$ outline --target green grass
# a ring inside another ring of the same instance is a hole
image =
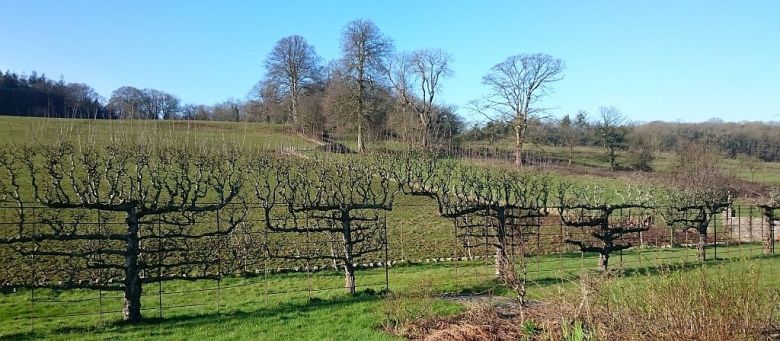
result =
[[[39,142],[49,142],[56,139],[68,139],[76,142],[108,144],[116,140],[125,141],[142,140],[146,142],[164,140],[181,144],[217,143],[226,142],[237,144],[252,150],[276,150],[288,147],[308,149],[315,148],[314,144],[300,136],[290,133],[287,126],[274,124],[226,122],[194,121],[120,120],[55,119],[0,116],[0,144],[21,144]]]
[[[170,282],[146,285],[143,306],[148,322],[134,327],[120,324],[121,293],[86,290],[53,291],[41,289],[35,290],[35,320],[30,299],[32,292],[28,290],[0,296],[0,338],[95,339],[132,339],[145,338],[184,339],[304,339],[318,340],[339,339],[381,340],[395,339],[381,331],[383,297],[367,293],[351,296],[344,294],[342,273],[323,271],[308,276],[302,273],[280,274],[250,278],[226,278],[221,281]],[[290,146],[305,149],[313,149],[315,144],[289,132],[285,126],[253,123],[144,121],[103,121],[0,117],[0,144],[50,141],[60,137],[86,143],[107,143],[119,139],[162,140],[196,144],[225,141],[238,143],[250,149],[275,150]],[[455,238],[452,221],[440,217],[434,202],[427,198],[400,196],[387,216],[390,259],[420,259],[462,257],[467,253]],[[512,295],[495,282],[491,260],[492,250],[475,250],[475,255],[487,255],[484,259],[462,262],[435,262],[390,268],[390,288],[402,293],[426,283],[437,293],[486,293]],[[528,273],[533,286],[529,291],[530,298],[545,299],[557,294],[561,287],[570,286],[582,270],[596,268],[596,256],[591,254],[564,253],[532,257]],[[610,267],[627,269],[627,274],[654,272],[659,265],[696,263],[696,251],[692,249],[635,249],[612,255]],[[551,176],[558,182],[565,180],[583,184],[602,183],[611,190],[625,183],[615,178],[554,172]],[[370,269],[357,272],[358,290],[383,290],[385,275],[383,269]],[[575,152],[576,164],[601,169],[608,167],[600,148],[578,148]],[[746,244],[735,246],[718,246],[718,258],[756,257],[762,252],[759,244]],[[780,164],[767,164],[753,175],[765,181],[780,181]],[[437,300],[433,310],[438,314],[451,314],[460,311],[461,307],[449,301]],[[780,263],[777,257],[756,260],[770,272],[776,273]],[[545,151],[566,157],[567,149],[545,147]],[[668,156],[657,160],[659,170],[670,163]],[[164,292],[161,320],[158,292]],[[382,259],[382,255],[373,255],[366,261]],[[727,263],[737,272],[740,263]],[[707,256],[716,256],[711,246]],[[728,167],[739,167],[729,160]]]
[[[102,292],[102,309],[106,313],[99,315],[101,292],[90,290],[55,291],[44,289],[35,290],[35,332],[31,333],[33,324],[29,289],[0,296],[0,338],[97,339],[127,339],[148,338],[183,339],[305,339],[316,340],[341,339],[388,340],[393,338],[381,331],[383,297],[365,292],[366,287],[378,291],[384,288],[384,269],[358,270],[357,281],[361,294],[350,296],[343,293],[343,278],[340,272],[326,271],[311,274],[299,273],[276,274],[251,278],[225,278],[217,285],[217,281],[167,282],[162,284],[163,300],[163,319],[158,318],[159,308],[158,284],[144,285],[143,313],[149,319],[141,325],[131,326],[120,324],[121,294],[117,292]],[[431,263],[390,268],[390,288],[398,292],[413,290],[421,285],[428,285],[436,293],[489,293],[512,296],[495,282],[490,261],[475,261]],[[574,283],[580,271],[596,267],[596,256],[588,254],[569,253],[532,257],[528,270],[531,283],[528,296],[537,299],[549,298]],[[629,281],[634,274],[652,274],[660,266],[675,264],[696,264],[694,249],[634,249],[612,257],[611,268],[624,268]],[[780,270],[780,257],[760,257],[760,245],[746,244],[737,246],[719,246],[718,258],[740,259],[753,257],[771,274]],[[463,309],[450,301],[437,300],[433,311],[443,316]],[[64,315],[89,314],[93,315],[82,317],[56,317]],[[707,264],[723,264],[708,260]]]
[[[775,185],[780,184],[780,162],[757,162],[754,171],[748,170],[740,159],[723,159],[720,166],[740,179],[751,182],[768,185]],[[606,152],[604,148],[583,146],[578,146],[573,148],[572,159],[572,165],[601,170],[609,170],[610,166]],[[542,146],[528,143],[523,150],[567,161],[569,157],[569,148],[560,146]],[[482,141],[474,141],[464,144],[469,148],[482,148],[514,151],[514,141],[510,139],[501,139],[492,144]],[[674,153],[664,152],[656,154],[651,166],[654,171],[663,173],[671,170],[674,160]],[[622,150],[619,154],[618,163],[625,163],[626,152]]]

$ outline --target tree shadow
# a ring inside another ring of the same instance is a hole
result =
[[[235,324],[245,320],[279,317],[283,319],[286,314],[304,314],[313,313],[319,310],[343,308],[356,303],[376,301],[382,299],[381,294],[374,294],[361,292],[354,295],[328,299],[314,299],[301,303],[280,303],[270,307],[263,307],[247,311],[238,309],[224,312],[198,313],[185,314],[168,317],[152,317],[144,318],[141,323],[129,324],[119,320],[95,325],[87,325],[65,326],[41,332],[22,332],[0,336],[0,340],[28,340],[49,338],[53,335],[72,334],[86,334],[95,335],[105,332],[131,333],[142,329],[149,332],[151,337],[160,337],[174,335],[172,329],[166,332],[165,329],[181,328],[186,329],[198,327],[206,324],[219,325],[229,323]],[[149,327],[161,327],[156,329]]]

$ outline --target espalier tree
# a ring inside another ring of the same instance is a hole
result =
[[[698,235],[697,249],[697,256],[700,261],[706,260],[706,248],[708,244],[708,231],[715,217],[722,212],[732,204],[732,199],[736,191],[726,180],[720,177],[712,177],[702,176],[688,179],[677,183],[675,187],[669,190],[665,198],[665,203],[666,208],[663,212],[664,219],[670,228],[686,231],[693,231]]]
[[[623,191],[609,192],[603,187],[596,185],[590,185],[586,186],[564,183],[558,186],[557,195],[559,213],[563,224],[568,227],[582,229],[583,234],[565,239],[565,243],[577,246],[581,252],[594,252],[599,254],[599,269],[603,271],[608,269],[610,255],[633,246],[624,236],[647,231],[653,222],[651,212],[654,207],[654,199],[649,190],[629,185]]]
[[[460,166],[431,156],[408,158],[406,170],[406,193],[426,196],[436,199],[441,216],[452,219],[458,229],[458,234],[467,249],[483,246],[482,241],[495,248],[495,269],[499,280],[516,293],[521,302],[525,303],[527,272],[525,258],[527,252],[526,243],[529,236],[538,233],[538,228],[541,224],[541,218],[547,215],[548,199],[550,191],[550,180],[545,175],[531,172],[507,171],[503,172],[476,167]],[[516,268],[515,255],[519,258],[519,269]]]
[[[19,148],[9,147],[0,150],[0,189],[5,202],[16,206],[15,228],[1,230],[0,247],[16,255],[15,259],[30,262],[29,266],[18,266],[11,261],[4,261],[3,266],[14,270],[1,272],[15,276],[4,280],[30,286],[65,288],[87,288],[124,291],[124,320],[133,323],[141,321],[141,296],[144,283],[178,279],[216,278],[229,270],[230,264],[219,261],[231,232],[243,223],[246,213],[245,206],[228,204],[242,201],[239,192],[243,184],[237,151],[230,149],[194,149],[133,144],[110,146],[78,146],[65,143],[54,145],[40,145]]]
[[[255,194],[264,206],[266,230],[275,237],[266,244],[267,255],[272,258],[307,261],[329,260],[343,268],[345,275],[345,287],[347,292],[356,293],[355,264],[362,256],[382,250],[387,242],[385,222],[382,211],[392,210],[393,199],[400,190],[400,183],[394,181],[385,161],[368,156],[362,161],[336,158],[328,159],[298,159],[284,158],[254,163],[252,167],[255,183]],[[293,242],[297,239],[306,238],[304,245]]]

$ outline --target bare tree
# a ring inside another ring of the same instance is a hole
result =
[[[684,190],[677,192],[673,192],[670,196],[670,201],[664,216],[668,226],[674,229],[691,230],[695,231],[698,236],[697,249],[697,257],[700,262],[706,260],[706,252],[708,231],[712,221],[717,214],[721,212],[730,205],[729,197],[727,191],[723,191],[713,188],[708,189],[690,190]]]
[[[363,124],[371,115],[367,112],[369,108],[368,101],[368,91],[369,87],[377,86],[382,82],[385,58],[392,53],[393,45],[392,40],[384,35],[373,22],[362,19],[358,19],[347,24],[341,37],[342,60],[346,73],[356,84],[354,96],[357,102],[355,116],[357,123],[357,152],[365,152],[365,143],[363,133]]]
[[[31,286],[89,288],[124,291],[124,320],[133,323],[141,321],[141,304],[142,284],[154,281],[181,279],[215,278],[223,272],[214,265],[223,240],[215,237],[227,235],[243,222],[246,212],[243,207],[224,210],[228,204],[239,198],[242,179],[235,151],[193,151],[180,147],[166,148],[137,145],[114,146],[105,148],[90,146],[77,147],[64,143],[56,146],[39,146],[17,149],[6,148],[0,152],[0,167],[4,174],[0,188],[17,205],[17,230],[0,236],[0,246],[9,246],[24,256],[36,256],[49,261],[36,263],[36,271],[42,273],[42,278],[31,277]],[[217,224],[198,225],[209,212],[221,210],[224,215],[215,217]]]
[[[522,150],[530,121],[545,109],[536,107],[537,102],[550,93],[552,84],[562,79],[564,65],[562,61],[546,54],[522,54],[508,57],[507,59],[491,68],[488,74],[483,77],[482,83],[489,87],[490,92],[482,102],[474,102],[473,110],[485,115],[494,120],[499,120],[511,124],[514,129],[515,147],[515,164],[522,165]]]
[[[605,150],[607,150],[610,163],[611,170],[614,171],[618,168],[617,159],[617,151],[626,147],[626,132],[623,126],[626,121],[625,116],[613,105],[608,107],[600,107],[600,111],[601,115],[600,120],[597,125]]]
[[[168,119],[175,118],[178,114],[180,110],[180,102],[178,98],[172,95],[162,91],[154,89],[139,89],[129,86],[124,86],[117,89],[113,92],[109,101],[109,107],[115,112],[118,117],[126,119]]]
[[[394,103],[387,89],[376,83],[366,83],[363,95],[363,100],[359,101],[356,95],[357,83],[342,65],[333,65],[330,69],[326,87],[324,91],[323,104],[329,123],[328,128],[336,132],[352,132],[357,131],[360,144],[365,148],[367,136],[380,132]],[[356,119],[355,112],[363,112],[362,116]],[[363,108],[358,108],[362,102]]]
[[[319,80],[321,75],[321,59],[316,53],[313,46],[309,45],[303,37],[298,35],[293,35],[281,39],[277,42],[265,61],[266,75],[267,81],[275,85],[275,89],[290,99],[290,111],[293,124],[298,122],[299,100],[303,91],[306,86]]]
[[[541,219],[547,215],[547,202],[550,190],[550,179],[543,174],[496,171],[474,167],[457,166],[449,162],[440,160],[431,155],[411,155],[406,160],[404,188],[407,194],[430,197],[436,200],[441,216],[452,219],[465,248],[490,247],[495,248],[495,268],[498,279],[517,294],[521,303],[525,305],[527,272],[526,268],[527,240],[534,235],[538,235]]]
[[[568,165],[570,166],[572,162],[574,145],[576,144],[578,139],[577,132],[573,126],[573,123],[570,116],[568,114],[560,120],[560,131],[562,142],[568,149]]]
[[[708,244],[708,231],[714,218],[720,213],[730,206],[738,191],[733,177],[725,173],[719,168],[720,156],[709,146],[693,143],[682,145],[677,152],[674,168],[666,181],[669,188],[666,200],[667,207],[664,217],[668,226],[674,229],[691,230],[698,234],[697,253],[699,261],[706,260],[706,248]]]
[[[451,76],[452,72],[450,65],[452,58],[448,53],[439,49],[423,49],[397,56],[388,68],[388,75],[403,105],[411,109],[418,116],[422,132],[422,146],[428,148],[433,119],[438,115],[438,109],[434,102],[437,93],[441,88],[440,81],[444,78]]]
[[[276,241],[266,244],[269,257],[280,259],[309,261],[324,260],[336,261],[342,266],[345,274],[345,289],[350,293],[355,293],[355,262],[363,256],[380,251],[386,244],[386,232],[382,212],[391,210],[394,197],[400,190],[400,183],[391,180],[391,173],[378,161],[362,163],[352,160],[346,161],[334,160],[301,160],[279,159],[274,163],[256,164],[253,168],[255,179],[255,193],[264,205],[267,231],[276,235]],[[304,248],[290,247],[295,234],[303,235],[308,239]]]
[[[647,231],[653,222],[649,210],[653,208],[653,198],[649,191],[630,187],[622,193],[618,193],[618,203],[612,204],[604,189],[598,186],[580,187],[569,184],[561,184],[557,193],[559,211],[562,222],[565,226],[585,229],[585,234],[576,239],[570,238],[565,239],[565,243],[577,246],[581,252],[595,252],[599,254],[599,269],[603,271],[608,268],[610,254],[632,247],[632,243],[624,238],[624,236]]]

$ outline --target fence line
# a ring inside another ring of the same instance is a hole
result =
[[[344,264],[307,259],[277,260],[268,252],[242,254],[240,261],[245,265],[236,272],[222,266],[236,260],[227,258],[227,248],[215,250],[216,271],[210,274],[215,278],[198,280],[189,285],[178,284],[166,290],[163,278],[167,269],[162,256],[150,260],[157,263],[143,276],[151,280],[144,285],[149,288],[156,283],[156,289],[142,293],[142,312],[154,312],[162,319],[169,310],[202,307],[221,313],[234,302],[225,299],[249,289],[257,295],[249,297],[270,306],[271,300],[282,302],[304,298],[310,300],[323,293],[343,291],[337,272]],[[402,275],[407,264],[427,266],[453,289],[479,287],[489,291],[497,289],[494,279],[494,248],[487,227],[478,242],[453,223],[444,236],[420,238],[417,242],[431,244],[452,243],[447,254],[430,253],[423,258],[409,260],[406,255],[415,253],[404,249],[405,243],[416,241],[408,226],[387,226],[387,215],[380,216],[380,249],[355,263],[359,270],[356,287],[375,290],[393,289],[394,272]],[[27,312],[21,312],[13,321],[29,321],[30,331],[35,332],[37,324],[59,319],[79,323],[78,318],[103,317],[122,313],[120,301],[124,296],[108,294],[106,290],[78,289],[88,297],[69,295],[70,289],[40,288],[47,284],[47,275],[41,267],[47,264],[33,253],[29,257],[30,279],[28,283],[13,283],[6,280],[0,300],[0,307],[21,309],[20,304],[27,305]],[[533,240],[519,235],[518,250],[513,243],[511,254],[513,262],[526,261],[531,285],[541,285],[549,281],[563,283],[572,279],[581,270],[595,268],[595,257],[577,251],[563,239],[574,237],[585,238],[588,234],[585,229],[564,227],[554,215],[544,220],[537,233],[532,234]],[[734,206],[722,214],[716,215],[707,241],[715,259],[753,257],[763,254],[765,249],[761,244],[769,236],[773,255],[776,232],[769,229],[772,225],[759,219],[753,206]],[[661,265],[696,262],[696,255],[687,232],[676,231],[660,225],[638,235],[619,239],[620,242],[632,243],[632,248],[614,255],[618,260],[614,265],[621,269],[641,270]],[[256,238],[255,252],[269,245],[294,248],[303,246],[306,252],[321,252],[310,248],[338,243],[339,239],[312,240],[314,232],[296,240],[273,240],[273,236],[286,234],[252,226],[249,230],[236,232],[228,236],[212,237],[221,245],[227,245],[227,238]],[[164,249],[165,237],[162,219],[157,219],[155,240],[158,250]],[[89,222],[70,221],[78,225],[103,227],[124,224],[106,221]],[[8,236],[8,227],[20,223],[5,221],[0,226],[1,236]],[[218,232],[222,229],[220,211],[216,211],[213,224]],[[38,222],[31,222],[34,235],[39,233]],[[274,287],[291,280],[295,286]],[[397,208],[416,207],[420,205],[393,205]],[[258,223],[263,219],[248,219],[247,224]],[[0,206],[0,210],[14,210],[18,208]],[[27,299],[19,300],[25,291],[29,291]],[[29,205],[27,209],[48,209]],[[156,274],[158,280],[148,276],[149,272]],[[749,234],[742,234],[747,227]],[[8,212],[0,216],[8,218]]]

